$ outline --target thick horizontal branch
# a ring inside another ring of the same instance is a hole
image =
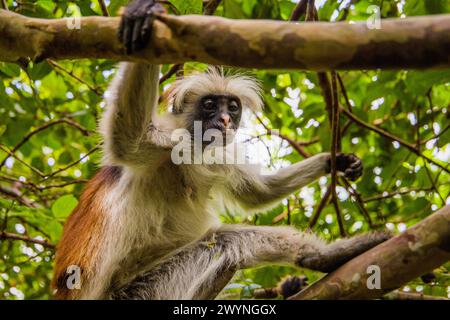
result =
[[[396,300],[450,300],[446,298],[441,296],[437,296],[425,295],[422,293],[407,292],[403,292],[398,290],[396,290],[392,292],[383,297],[383,299]]]
[[[148,48],[132,56],[127,56],[116,36],[120,18],[98,17],[87,17],[79,18],[80,28],[74,18],[50,20],[30,18],[0,9],[0,61],[22,61],[29,58],[36,60],[48,58],[58,59],[101,58],[156,63],[180,63],[191,61],[240,67],[273,68],[290,68],[310,70],[395,68],[417,68],[450,67],[450,15],[443,15],[383,20],[380,29],[369,29],[365,22],[350,24],[345,22],[335,23],[298,23],[263,20],[231,20],[218,17],[196,16],[160,16],[155,23],[154,31]]]
[[[367,299],[380,298],[385,294],[436,268],[450,260],[450,206],[449,204],[403,233],[379,245],[355,258],[292,297],[292,299]],[[375,288],[371,289],[367,286],[367,280],[374,272],[368,272],[368,266],[379,266],[381,283],[380,289]]]

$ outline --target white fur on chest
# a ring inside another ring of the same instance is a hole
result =
[[[215,204],[205,193],[209,192],[209,188],[205,183],[196,186],[192,180],[183,176],[180,171],[167,167],[163,167],[155,172],[139,172],[124,168],[122,175],[118,183],[110,189],[103,203],[106,214],[107,224],[107,237],[102,255],[102,260],[98,272],[99,278],[109,279],[117,272],[120,265],[131,265],[140,258],[136,253],[144,250],[148,255],[157,257],[169,254],[173,247],[184,245],[199,239],[209,230],[220,225],[218,214],[219,208],[215,208]],[[151,249],[156,252],[146,252]],[[152,265],[159,262],[153,261]]]

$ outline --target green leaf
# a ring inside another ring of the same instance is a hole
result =
[[[0,72],[9,77],[16,77],[20,75],[20,67],[15,64],[11,63],[0,62]]]
[[[61,154],[58,159],[58,163],[62,165],[65,165],[70,163],[74,160],[71,153],[67,150],[62,153]]]
[[[43,78],[47,75],[52,71],[52,67],[45,61],[42,62],[37,64],[35,64],[29,68],[29,74],[32,80],[38,80]]]
[[[54,242],[56,242],[60,239],[63,229],[62,225],[58,221],[52,220],[54,221],[50,221],[45,227],[45,229],[49,235],[51,239],[50,240]]]
[[[439,70],[435,71],[412,71],[408,72],[408,75],[405,82],[409,91],[413,93],[418,95],[422,95],[426,93],[433,85],[437,85],[442,83],[446,83],[450,81],[450,70]]]
[[[203,5],[202,0],[172,0],[171,3],[175,6],[177,10],[180,15],[191,14],[201,14]]]
[[[78,204],[78,200],[72,195],[64,195],[56,200],[53,204],[51,209],[53,213],[56,218],[66,218],[73,210],[77,205]]]

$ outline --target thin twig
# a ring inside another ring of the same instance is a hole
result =
[[[418,192],[423,191],[427,192],[428,191],[432,191],[432,187],[428,188],[419,188],[403,189],[396,191],[388,193],[385,193],[378,195],[362,199],[363,202],[367,203],[369,202],[378,201],[394,197],[398,195],[403,195],[408,194],[412,192]]]
[[[45,177],[45,174],[38,169],[30,165],[21,159],[15,154],[12,152],[5,146],[0,145],[0,150],[1,150],[9,155],[7,156],[14,158],[32,171],[41,177]],[[4,158],[7,159],[8,157]]]
[[[99,5],[101,9],[103,17],[104,16],[108,16],[110,15],[108,11],[107,7],[104,1],[105,0],[98,0]]]
[[[309,223],[309,228],[312,229],[317,222],[323,209],[326,205],[331,194],[331,186],[330,184],[327,188],[326,192],[319,203],[315,213],[311,219]]]
[[[46,179],[56,175],[78,164],[79,163],[91,154],[100,149],[98,144],[97,146],[88,151],[85,155],[76,161],[73,162],[64,167],[61,168],[49,174],[44,177]]]
[[[433,124],[435,122],[433,110],[432,92],[433,87],[430,87],[426,94],[429,104],[430,116],[432,123],[430,124]]]
[[[63,118],[64,119],[60,119],[48,122],[41,126],[31,131],[26,135],[22,138],[22,139],[11,151],[13,154],[34,135],[44,130],[57,124],[67,124],[79,130],[83,135],[88,136],[91,134],[89,130],[86,129],[76,122],[72,120]],[[2,168],[6,161],[8,157],[8,156],[4,158],[0,164],[0,169]]]
[[[79,184],[87,183],[89,181],[85,179],[80,179],[78,180],[74,180],[59,184],[49,185],[44,186],[40,186],[39,185],[38,190],[41,191],[53,188],[62,188],[68,186],[68,185]]]
[[[275,135],[286,141],[300,154],[305,158],[309,158],[311,155],[304,149],[303,145],[298,144],[297,142],[285,135],[280,133],[279,131],[270,129],[267,125],[265,125],[262,119],[255,113],[255,115],[257,119],[266,130],[268,135]]]
[[[184,64],[175,64],[159,79],[159,84],[161,84],[167,80],[172,76],[178,72],[183,65]]]
[[[443,204],[444,206],[446,202],[445,200],[440,193],[436,184],[435,183],[434,179],[431,172],[428,167],[426,163],[424,163],[424,167],[430,182],[432,186],[432,189],[434,189],[434,192],[438,195],[441,200]]]
[[[354,114],[342,107],[340,107],[341,112],[342,112],[351,120],[360,126],[375,132],[384,137],[393,141],[397,141],[401,145],[405,147],[417,155],[423,158],[429,162],[432,163],[448,173],[450,173],[450,170],[422,153],[412,144],[380,128],[365,122],[354,115]]]
[[[346,234],[343,223],[341,213],[337,199],[336,187],[337,185],[337,175],[336,156],[339,151],[339,144],[338,142],[340,138],[339,133],[339,105],[337,93],[336,72],[332,71],[331,74],[331,81],[333,98],[332,109],[332,119],[331,123],[332,133],[331,156],[331,200],[335,209],[336,214],[340,232],[341,236],[345,236]]]
[[[203,16],[204,15],[214,15],[215,12],[218,6],[220,5],[221,1],[222,0],[209,0],[204,6]]]
[[[372,220],[363,200],[361,195],[357,190],[353,188],[349,182],[343,177],[342,177],[341,181],[343,181],[344,185],[345,185],[347,190],[353,195],[359,209],[362,214],[365,218],[371,228],[375,227],[374,226]],[[382,216],[378,215],[379,218],[382,219]]]
[[[101,97],[103,96],[103,92],[99,91],[99,89],[93,86],[84,80],[74,74],[73,71],[70,71],[66,69],[59,64],[55,61],[51,59],[47,59],[46,61],[56,69],[68,75],[77,81],[85,85],[92,91],[97,95]]]
[[[343,14],[341,18],[340,17],[339,21],[344,21],[346,20],[348,15],[350,11],[351,6],[360,0],[351,0],[343,10],[342,9]]]
[[[18,190],[17,189],[4,187],[0,185],[0,194],[2,194],[7,197],[15,199],[21,204],[31,208],[36,208],[38,207],[35,202],[23,196],[23,194]]]
[[[347,107],[350,112],[353,112],[353,108],[350,102],[350,100],[347,93],[346,89],[341,76],[337,73],[337,78],[339,83],[340,89],[341,92],[344,98],[344,100],[346,103]]]
[[[316,12],[315,5],[315,1],[313,0],[308,0],[306,14],[305,21],[313,21],[318,19],[315,19],[317,13]]]
[[[420,144],[425,144],[429,141],[434,140],[432,139],[436,139],[442,135],[450,128],[450,124],[449,124],[437,134],[433,135],[432,137],[428,138],[427,139],[420,142]]]
[[[23,241],[42,245],[42,246],[53,249],[57,246],[45,240],[41,240],[13,233],[1,232],[0,235],[0,239],[20,240]]]
[[[308,0],[300,0],[295,7],[292,12],[290,18],[289,16],[289,21],[297,21],[302,15],[306,14],[306,12]]]
[[[6,10],[10,10],[8,8],[7,1],[8,0],[1,0],[2,8]]]

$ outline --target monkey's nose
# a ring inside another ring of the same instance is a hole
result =
[[[221,114],[220,118],[223,123],[225,127],[226,128],[227,128],[230,122],[230,116],[227,114]]]

